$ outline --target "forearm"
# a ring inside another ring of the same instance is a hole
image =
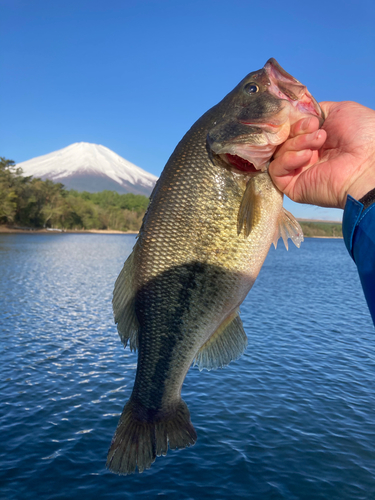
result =
[[[375,326],[375,190],[372,190],[359,201],[353,198],[349,194],[345,207],[343,221],[343,232],[345,244],[351,256],[356,264],[363,289],[372,318]]]

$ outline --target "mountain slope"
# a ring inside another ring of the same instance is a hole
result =
[[[37,177],[63,183],[67,189],[75,189],[79,191],[99,192],[106,189],[116,191],[121,194],[126,193],[143,194],[149,196],[157,180],[156,176],[131,163],[104,146],[82,142],[73,144],[60,150],[17,164],[23,171],[23,175]]]

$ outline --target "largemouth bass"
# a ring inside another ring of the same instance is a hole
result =
[[[262,69],[246,76],[233,91],[200,118],[177,145],[153,191],[138,239],[115,284],[113,307],[119,334],[125,346],[130,340],[130,348],[138,351],[138,365],[132,394],[125,406],[108,453],[107,466],[115,473],[128,474],[149,468],[156,456],[165,455],[169,449],[183,448],[194,444],[197,438],[186,403],[181,398],[181,388],[186,375],[193,362],[202,370],[223,367],[242,354],[248,342],[239,315],[239,307],[254,283],[270,247],[281,235],[286,245],[288,236],[298,247],[303,239],[302,230],[292,215],[282,208],[283,195],[272,183],[267,168],[276,147],[288,138],[291,125],[305,115],[313,115],[324,121],[319,105],[303,85],[282,69],[274,59],[270,59]]]

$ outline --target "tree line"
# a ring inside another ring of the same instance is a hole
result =
[[[108,229],[124,231],[138,231],[149,200],[146,196],[131,194],[125,194],[121,195],[113,191],[103,191],[98,193],[80,192],[65,189],[63,184],[31,177],[24,177],[21,169],[17,167],[13,161],[0,157],[0,223],[19,227],[73,229]],[[342,237],[341,223],[311,222],[300,222],[305,236],[313,236]]]
[[[0,223],[19,227],[73,229],[108,229],[124,231],[138,231],[149,200],[146,196],[129,193],[121,195],[113,191],[104,191],[99,193],[79,192],[75,190],[66,190],[63,184],[37,178],[22,176],[22,169],[16,166],[14,161],[0,157]]]

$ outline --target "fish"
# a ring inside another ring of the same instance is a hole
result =
[[[304,116],[317,116],[321,125],[324,118],[318,103],[304,86],[271,58],[262,69],[249,74],[220,102],[204,114],[183,137],[169,159],[152,193],[136,243],[116,281],[113,296],[114,319],[123,344],[138,352],[137,370],[131,395],[125,405],[109,449],[106,465],[112,472],[125,475],[148,469],[158,456],[166,455],[169,450],[193,446],[197,438],[188,407],[181,397],[182,385],[191,365],[197,365],[200,370],[222,368],[242,355],[248,342],[239,313],[239,308],[255,281],[271,245],[281,237],[288,248],[288,237],[298,248],[303,240],[301,227],[293,216],[283,208],[283,195],[272,182],[267,170],[276,148],[289,137],[291,125]]]

